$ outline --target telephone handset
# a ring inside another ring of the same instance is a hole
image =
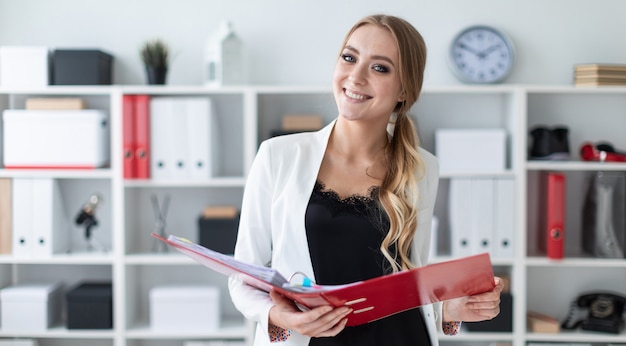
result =
[[[582,295],[572,302],[568,316],[561,326],[565,329],[574,329],[580,326],[582,329],[587,330],[614,333],[619,333],[624,323],[623,315],[626,304],[626,297],[615,294],[603,292],[591,293]]]

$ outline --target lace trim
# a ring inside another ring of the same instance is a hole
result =
[[[320,194],[325,197],[330,198],[335,201],[340,203],[353,205],[358,204],[369,204],[373,202],[378,200],[379,190],[379,186],[372,186],[369,188],[366,196],[355,194],[342,198],[336,191],[327,188],[325,184],[319,180],[316,180],[314,190]]]

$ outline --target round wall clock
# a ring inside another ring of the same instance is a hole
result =
[[[509,76],[513,66],[514,58],[514,48],[510,39],[503,32],[491,27],[484,25],[474,25],[463,30],[453,39],[449,52],[450,66],[457,77],[462,81],[468,83],[497,83],[502,81]]]

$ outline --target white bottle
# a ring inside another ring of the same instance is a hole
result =
[[[245,68],[243,58],[243,46],[242,42],[233,31],[232,24],[228,21],[223,21],[220,25],[219,30],[208,38],[204,51],[203,78],[204,85],[211,86],[241,85],[245,83]]]

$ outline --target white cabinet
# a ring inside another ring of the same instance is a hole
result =
[[[166,231],[197,241],[197,220],[204,207],[212,205],[240,205],[246,176],[259,144],[280,126],[282,117],[287,114],[318,114],[328,123],[337,116],[331,88],[314,87],[254,86],[220,88],[160,86],[113,86],[109,87],[57,87],[17,90],[0,89],[0,109],[24,109],[27,97],[82,97],[89,108],[104,109],[111,118],[111,167],[93,170],[12,170],[0,168],[0,179],[50,178],[58,181],[73,229],[69,234],[75,251],[46,258],[18,258],[9,254],[0,255],[0,287],[42,279],[62,281],[68,286],[83,280],[113,280],[114,328],[110,330],[68,330],[63,326],[56,326],[44,332],[18,334],[0,329],[0,338],[36,338],[40,345],[81,345],[134,346],[183,345],[185,340],[230,339],[252,343],[253,328],[231,304],[225,278],[174,252],[154,252],[154,242],[150,235],[155,226],[155,215],[151,200],[155,195],[161,202],[168,195],[170,203],[166,218]],[[583,88],[552,86],[501,85],[496,86],[427,87],[410,113],[416,119],[422,146],[435,154],[435,130],[442,128],[476,129],[481,128],[502,129],[507,134],[505,170],[494,174],[464,172],[442,175],[435,214],[439,218],[438,253],[432,260],[439,261],[451,257],[448,207],[450,180],[458,178],[493,178],[514,180],[513,256],[493,258],[495,273],[509,277],[513,303],[513,330],[509,333],[465,332],[453,337],[441,336],[442,345],[487,345],[498,341],[520,346],[530,342],[581,342],[626,343],[626,332],[616,335],[576,331],[550,335],[529,333],[526,329],[526,311],[547,313],[562,321],[567,315],[571,300],[586,290],[610,290],[626,295],[626,259],[594,259],[582,252],[580,215],[587,179],[596,171],[626,172],[626,164],[580,162],[577,150],[583,141],[609,141],[617,148],[626,148],[626,88]],[[215,105],[219,125],[221,157],[217,177],[200,180],[178,179],[172,180],[124,179],[122,163],[122,96],[137,94],[174,97],[209,96]],[[210,284],[219,288],[221,296],[221,323],[219,330],[200,333],[154,331],[149,324],[149,292],[152,287],[168,284]],[[563,171],[568,179],[565,260],[549,260],[537,250],[537,224],[538,175],[544,171]],[[569,127],[570,162],[531,161],[526,158],[530,142],[528,131],[538,125]],[[83,231],[73,220],[88,196],[97,192],[103,196],[96,213],[99,223],[92,233],[107,252],[87,252]]]

